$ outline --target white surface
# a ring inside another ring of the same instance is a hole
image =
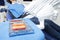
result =
[[[44,17],[45,18],[47,16],[53,15],[54,13],[53,14],[54,8],[52,7],[53,6],[48,4],[46,5],[37,13],[37,17],[40,18]]]
[[[38,28],[43,29],[45,28],[44,24],[44,20],[42,20],[41,22],[40,20],[40,25],[37,25]]]
[[[31,12],[34,13],[40,12],[38,11],[41,10],[46,4],[53,5],[54,5],[60,1],[58,0],[59,1],[55,0],[34,0],[36,1],[32,1],[29,5],[25,7],[25,11]],[[37,8],[37,6],[38,6],[38,7]]]

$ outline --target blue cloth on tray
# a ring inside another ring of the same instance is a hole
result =
[[[0,23],[0,40],[44,40],[44,35],[42,31],[38,28],[37,27],[33,22],[28,19],[24,19],[27,23],[27,25],[28,23],[30,27],[31,26],[33,28],[34,32],[34,34],[21,35],[21,36],[9,37],[9,22],[8,21]]]

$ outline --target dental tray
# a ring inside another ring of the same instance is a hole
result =
[[[23,35],[30,34],[34,33],[34,30],[28,25],[30,24],[28,24],[22,19],[14,19],[10,21],[9,31],[9,35],[10,37]]]

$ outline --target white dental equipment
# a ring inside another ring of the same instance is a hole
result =
[[[32,1],[28,6],[25,7],[25,11],[29,13],[32,15],[38,17],[38,19],[40,20],[41,25],[40,25],[40,29],[44,29],[44,19],[46,19],[47,17],[49,18],[51,16],[57,13],[54,13],[54,9],[53,6],[59,2],[60,2],[59,0],[36,0],[36,1]],[[42,19],[43,21],[41,21]],[[43,27],[41,28],[41,27]],[[42,24],[43,24],[43,25]],[[42,25],[42,26],[41,26]]]

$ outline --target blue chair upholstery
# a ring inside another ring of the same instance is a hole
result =
[[[44,40],[44,35],[42,31],[38,28],[36,26],[33,22],[28,19],[24,19],[27,23],[28,24],[33,28],[34,32],[34,34],[21,35],[21,36],[9,37],[9,22],[8,21],[1,23],[0,24],[0,40]]]

